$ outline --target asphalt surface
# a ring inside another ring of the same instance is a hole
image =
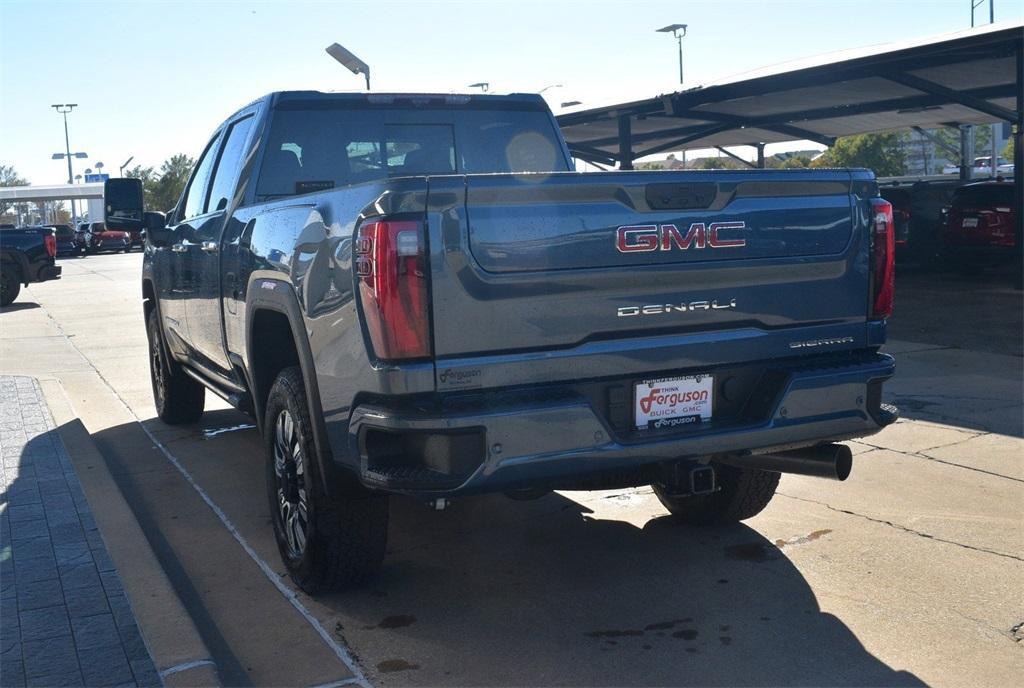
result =
[[[982,328],[1004,320],[993,308],[1022,310],[1020,296],[999,284],[972,285],[969,309],[952,308],[944,324],[914,320],[935,307],[926,282],[898,292],[893,331],[909,338],[892,342],[899,372],[885,393],[903,409],[903,421],[854,447],[857,456],[852,476],[844,484],[784,475],[776,498],[764,513],[742,525],[713,531],[674,525],[649,489],[553,495],[525,504],[497,495],[460,500],[439,514],[412,500],[393,499],[389,551],[383,575],[365,589],[314,599],[293,591],[276,554],[264,489],[261,444],[248,419],[208,394],[208,412],[195,427],[171,428],[153,418],[138,281],[140,254],[65,260],[63,280],[31,286],[0,318],[0,372],[60,379],[214,656],[226,685],[318,685],[356,679],[379,685],[765,685],[1011,685],[1024,675],[1024,534],[1022,359],[1000,337],[985,337]],[[978,289],[1000,291],[999,300],[975,299]],[[964,330],[985,344],[971,349]],[[957,289],[942,291],[956,306]]]

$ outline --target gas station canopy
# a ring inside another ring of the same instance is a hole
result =
[[[1020,93],[1024,87],[1024,23],[1002,23],[916,41],[844,51],[751,72],[719,82],[643,100],[587,109],[557,117],[573,155],[584,160],[629,169],[636,158],[668,151],[742,145],[756,146],[763,160],[763,144],[805,139],[829,146],[840,136],[914,127],[954,126],[1007,121],[1021,125]]]

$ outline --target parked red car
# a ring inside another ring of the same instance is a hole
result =
[[[955,262],[961,265],[989,265],[1014,260],[1018,256],[1015,230],[1016,224],[1016,207],[1013,182],[982,182],[962,186],[955,192],[947,209],[943,230],[943,248],[948,262]]]
[[[80,224],[80,230],[84,236],[87,253],[95,253],[103,251],[128,251],[132,245],[132,241],[128,232],[107,229],[103,222],[93,222]]]

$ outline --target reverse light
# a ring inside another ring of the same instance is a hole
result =
[[[895,236],[892,205],[883,199],[871,199],[873,219],[870,242],[872,290],[873,298],[871,317],[881,319],[891,316],[894,304]]]
[[[360,298],[374,352],[378,358],[385,360],[399,360],[428,357],[432,354],[429,329],[428,282],[425,243],[421,225],[413,221],[378,221],[365,224],[359,228],[355,241],[355,268]]]

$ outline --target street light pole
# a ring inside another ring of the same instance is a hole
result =
[[[683,35],[676,36],[678,45],[678,49],[680,84],[682,85],[684,82],[683,64],[683,60],[682,41]]]
[[[370,91],[370,67],[352,53],[338,43],[334,43],[324,49],[330,56],[355,74],[364,74],[366,85],[366,90]]]
[[[122,164],[119,168],[120,175],[123,179],[124,175],[124,171],[127,166],[134,160],[134,156],[132,156]]]
[[[67,114],[77,107],[77,104],[53,104],[52,107],[59,113],[63,114],[65,132],[66,148],[66,155],[68,171],[68,185],[74,184],[73,176],[67,119]],[[72,211],[72,223],[74,224],[77,219],[77,207],[74,199],[71,199]]]
[[[69,139],[67,119],[67,114],[77,107],[77,104],[55,104],[51,106],[59,113],[63,114],[65,132],[66,146],[66,152],[68,168],[68,183],[73,184],[73,177]]]
[[[686,35],[688,24],[672,24],[657,30],[657,32],[671,33],[677,39],[678,45],[679,73],[680,84],[682,85],[684,81],[683,64],[682,38]]]

